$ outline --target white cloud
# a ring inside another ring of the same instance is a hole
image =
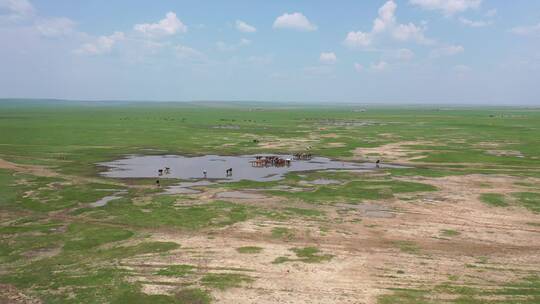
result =
[[[479,20],[475,21],[462,17],[459,19],[461,23],[467,26],[474,27],[485,27],[491,25],[492,23],[491,21],[487,21]]]
[[[190,47],[189,47],[179,44],[174,47],[177,57],[183,60],[187,60],[202,61],[206,59],[205,55],[199,51]]]
[[[165,18],[161,20],[157,23],[149,24],[148,23],[142,24],[136,24],[134,27],[135,30],[145,35],[154,37],[161,36],[165,36],[172,35],[176,34],[180,32],[183,33],[187,31],[187,26],[183,24],[181,20],[179,20],[174,12],[168,12]]]
[[[480,7],[482,0],[409,0],[409,4],[415,5],[427,10],[433,10],[440,11],[448,16],[458,13],[466,11],[470,9],[476,9]]]
[[[426,38],[424,34],[425,28],[417,26],[411,22],[407,24],[400,24],[393,30],[392,34],[394,38],[400,41],[406,41],[413,40],[421,44],[429,44],[433,42]]]
[[[381,35],[388,32],[393,39],[404,42],[411,40],[421,44],[432,44],[431,40],[425,37],[425,27],[416,25],[412,23],[404,24],[397,23],[396,16],[397,5],[393,0],[389,0],[379,8],[377,18],[373,21],[373,25],[370,32],[354,31],[350,31],[347,35],[344,41],[345,45],[352,48],[360,48],[372,45],[373,41],[378,35]]]
[[[436,49],[431,52],[431,57],[437,58],[438,57],[449,56],[453,56],[464,52],[465,50],[463,46],[459,45],[449,45],[451,46],[447,46]]]
[[[232,44],[228,44],[222,41],[218,41],[216,44],[216,47],[221,51],[234,51],[240,48],[241,47],[246,46],[251,44],[251,41],[247,39],[243,38],[238,43]]]
[[[29,1],[25,0],[0,0],[0,12],[7,11],[7,15],[0,15],[0,17],[6,18],[8,20],[14,21],[23,18],[31,16],[35,13],[35,9]]]
[[[363,70],[363,66],[362,65],[358,63],[354,63],[353,68],[354,66],[354,68],[357,72],[361,72]]]
[[[111,35],[107,36],[101,36],[97,38],[94,42],[84,44],[78,49],[74,51],[78,54],[82,54],[95,55],[104,54],[110,52],[116,43],[125,39],[125,36],[123,32],[116,32]]]
[[[408,49],[400,49],[396,51],[396,55],[395,55],[397,59],[405,61],[408,61],[413,59],[415,54],[414,53],[414,52]]]
[[[535,25],[525,26],[520,26],[512,28],[510,31],[511,32],[514,34],[522,36],[539,35],[540,35],[540,23],[539,23]]]
[[[372,40],[371,39],[371,34],[369,33],[365,33],[360,31],[356,32],[350,31],[347,35],[344,42],[345,45],[350,47],[353,48],[368,47],[367,46],[371,45]]]
[[[319,59],[320,63],[325,64],[335,64],[337,61],[337,56],[332,52],[322,52],[320,55]]]
[[[277,17],[273,24],[273,28],[280,29],[291,29],[301,31],[313,31],[317,30],[317,26],[309,21],[306,16],[298,12],[290,14],[285,12],[282,16]]]
[[[394,25],[396,21],[395,14],[397,7],[396,3],[393,1],[387,1],[383,6],[379,8],[378,13],[378,17],[374,20],[372,32],[376,33],[385,31],[385,30]]]
[[[388,67],[388,63],[384,61],[380,61],[377,63],[375,63],[371,65],[371,69],[375,71],[383,71],[387,69]]]
[[[253,26],[245,22],[240,20],[236,20],[236,29],[241,32],[248,33],[253,33],[257,31],[257,29]]]
[[[75,32],[75,28],[76,24],[73,20],[63,17],[58,18],[53,18],[43,19],[36,22],[35,27],[38,32],[42,35],[48,37],[53,37],[66,36],[71,34]]]

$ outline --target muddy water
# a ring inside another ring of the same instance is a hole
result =
[[[182,182],[176,185],[170,186],[166,189],[166,193],[171,194],[198,194],[202,192],[202,191],[194,189],[192,189],[192,187],[203,186],[208,186],[213,184],[215,184],[207,180],[199,180],[201,181],[189,182]]]
[[[341,182],[337,180],[327,179],[315,179],[317,180],[309,181],[305,181],[306,184],[323,185],[340,184]]]
[[[226,192],[222,192],[217,194],[216,197],[218,198],[222,198],[231,199],[229,198],[238,199],[262,199],[267,197],[265,196],[260,194],[247,192],[243,191],[228,191]]]
[[[125,158],[100,164],[108,168],[102,175],[115,178],[175,178],[189,180],[204,179],[203,171],[207,172],[206,177],[211,180],[230,181],[248,180],[257,181],[272,181],[282,179],[287,172],[294,172],[335,169],[362,170],[371,170],[376,168],[374,163],[357,163],[336,161],[321,157],[315,157],[310,160],[293,160],[290,166],[276,167],[253,167],[250,162],[255,159],[255,155],[235,156],[222,156],[212,155],[192,157],[188,157],[173,155],[149,156],[141,156],[133,155]],[[158,169],[170,168],[169,174],[158,175]],[[226,176],[227,168],[232,168],[232,176]],[[288,155],[279,155],[285,159],[293,157]],[[381,167],[394,167],[390,165],[381,165]]]
[[[89,207],[95,208],[104,206],[108,203],[113,200],[119,199],[123,197],[122,195],[128,192],[126,191],[121,191],[109,196],[106,196],[95,202],[89,204]]]

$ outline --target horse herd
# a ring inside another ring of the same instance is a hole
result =
[[[250,161],[253,167],[268,167],[272,166],[275,167],[290,166],[291,164],[291,160],[292,159],[288,158],[285,159],[278,156],[256,156],[254,161]]]
[[[294,153],[293,156],[295,160],[310,160],[312,158],[312,154],[310,153]]]

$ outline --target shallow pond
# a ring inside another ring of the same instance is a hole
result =
[[[314,157],[309,160],[292,160],[289,166],[268,166],[256,167],[252,166],[251,161],[255,160],[255,155],[233,156],[221,156],[213,155],[189,157],[173,155],[145,156],[132,155],[125,158],[100,164],[108,169],[102,175],[115,178],[174,178],[188,180],[201,179],[205,178],[204,171],[206,171],[206,178],[211,180],[232,181],[248,180],[257,181],[273,181],[282,179],[287,172],[296,172],[334,169],[363,170],[372,170],[376,168],[375,163],[358,163],[337,161],[321,157]],[[277,155],[284,159],[292,159],[291,155]],[[158,170],[166,168],[170,168],[169,172],[165,171],[160,175]],[[232,167],[232,174],[228,176],[225,171]],[[381,167],[399,167],[391,165],[381,165]]]

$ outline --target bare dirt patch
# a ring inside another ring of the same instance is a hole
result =
[[[383,160],[385,162],[407,163],[413,160],[422,158],[423,156],[417,154],[427,152],[431,150],[420,150],[409,148],[406,146],[417,145],[433,145],[433,142],[419,141],[402,141],[383,145],[378,147],[370,148],[365,148],[361,147],[354,150],[354,157],[357,159],[372,161],[379,159]]]
[[[4,284],[0,284],[0,303],[8,303],[31,304],[39,304],[43,302],[31,297],[23,293],[11,285]]]
[[[297,139],[290,138],[286,139],[276,139],[262,140],[258,145],[260,148],[272,150],[273,149],[283,149],[289,151],[302,151],[307,150],[316,143],[318,142],[318,140],[312,139]]]
[[[28,174],[39,176],[48,177],[55,177],[59,174],[50,169],[42,166],[32,165],[27,165],[17,164],[1,159],[0,160],[0,169],[5,169]]]
[[[540,235],[540,228],[526,223],[540,221],[540,216],[518,207],[504,208],[490,207],[478,200],[479,194],[488,192],[507,193],[524,190],[514,184],[521,179],[504,176],[467,175],[438,178],[407,178],[439,187],[437,192],[405,194],[391,199],[368,202],[359,206],[342,204],[334,206],[306,206],[326,211],[327,216],[319,219],[297,218],[282,220],[259,217],[230,226],[209,231],[185,232],[171,230],[155,231],[150,238],[160,241],[175,241],[184,247],[170,255],[154,255],[130,259],[124,262],[138,273],[132,280],[143,283],[143,290],[149,293],[173,293],[186,280],[179,278],[167,281],[144,270],[157,265],[190,264],[205,272],[241,272],[253,278],[253,282],[226,291],[212,290],[212,294],[218,303],[376,303],[378,296],[390,292],[388,288],[432,288],[454,277],[456,284],[474,284],[477,288],[490,289],[519,279],[527,274],[540,272],[540,245],[536,241]],[[291,248],[301,248],[310,246],[334,256],[330,261],[310,264],[297,261],[278,264],[273,263],[277,257],[295,258]],[[253,200],[232,199],[235,203],[264,205],[266,201],[283,207],[285,203],[269,197]],[[248,255],[240,254],[235,248],[253,246],[262,248],[261,252]],[[288,228],[290,237],[277,238],[272,235],[272,230],[277,227]],[[458,232],[449,236],[440,232],[449,230]],[[527,179],[527,183],[538,184],[538,179]]]
[[[486,153],[491,155],[500,156],[519,157],[524,157],[524,156],[520,151],[512,150],[487,150]]]

